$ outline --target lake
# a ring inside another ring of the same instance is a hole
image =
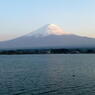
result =
[[[0,95],[95,95],[95,55],[93,54],[66,54],[68,55],[62,54],[48,54],[46,55],[0,55]]]

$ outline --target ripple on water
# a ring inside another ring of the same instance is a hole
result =
[[[23,55],[19,56],[0,56],[0,95],[95,95],[95,65],[94,61],[95,55],[38,55],[40,56],[34,55]]]

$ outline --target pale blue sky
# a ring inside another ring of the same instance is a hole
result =
[[[0,40],[4,40],[9,39],[31,32],[36,29],[46,24],[52,24],[50,23],[56,24],[62,27],[63,27],[64,31],[66,32],[70,32],[81,35],[95,37],[95,0],[0,0]]]

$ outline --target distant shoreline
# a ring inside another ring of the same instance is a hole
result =
[[[85,48],[81,49],[22,49],[8,50],[0,50],[0,55],[15,55],[28,54],[95,54],[95,49],[88,49]]]

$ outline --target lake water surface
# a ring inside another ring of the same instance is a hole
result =
[[[59,55],[55,54],[56,55],[50,54],[52,55],[0,55],[0,95],[95,95],[95,55],[93,54],[88,54],[90,55],[84,54],[80,54],[68,55],[70,54],[65,55],[63,54]]]

